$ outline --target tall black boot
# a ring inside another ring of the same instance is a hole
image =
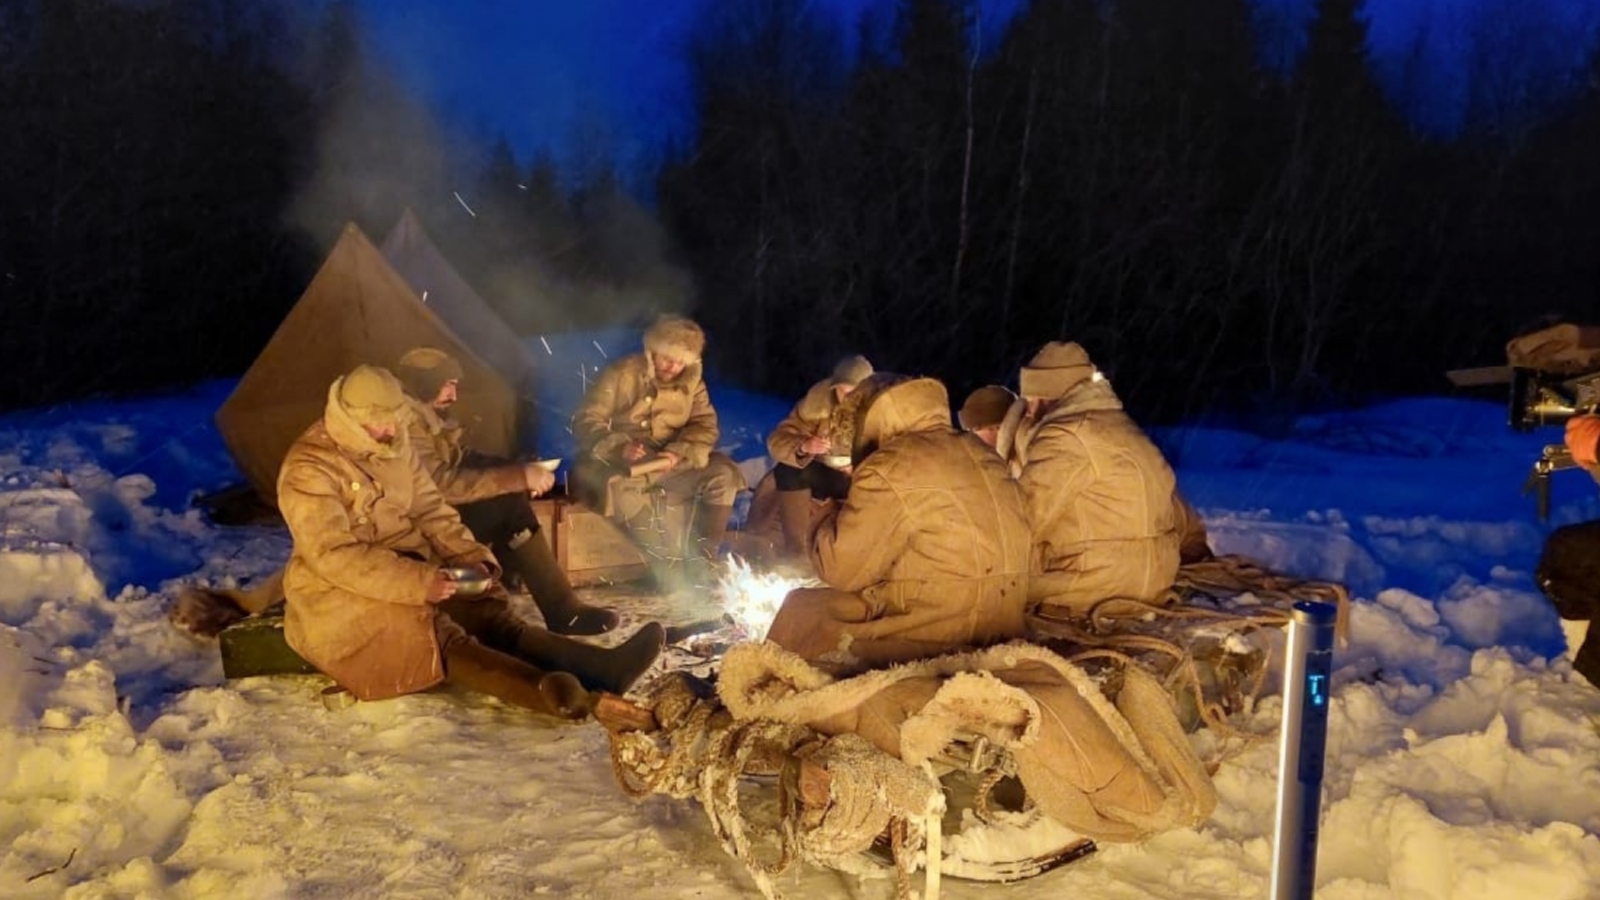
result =
[[[588,688],[622,695],[654,664],[664,645],[664,628],[658,623],[652,622],[647,624],[621,645],[613,648],[606,648],[550,633],[542,629],[530,628],[523,630],[518,640],[518,655],[543,668],[568,672],[576,676]]]
[[[503,565],[515,568],[539,609],[549,630],[558,634],[573,635],[592,635],[611,631],[620,620],[614,611],[584,604],[580,601],[544,537],[536,532],[522,531],[510,540],[501,555]]]

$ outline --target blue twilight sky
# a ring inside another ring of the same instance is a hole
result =
[[[504,133],[524,160],[543,148],[564,162],[585,142],[600,138],[624,165],[651,157],[665,138],[686,133],[688,94],[681,56],[685,34],[703,0],[358,0],[378,43],[377,50],[436,109],[447,127],[492,135]],[[1458,98],[1469,48],[1499,41],[1498,54],[1531,55],[1549,65],[1576,64],[1585,55],[1600,15],[1600,0],[1367,0],[1373,48],[1380,64],[1400,65],[1416,46],[1424,47],[1432,68],[1430,95],[1422,100],[1440,127],[1448,128],[1460,116]],[[1291,30],[1306,20],[1316,0],[1258,0],[1264,12],[1278,12]],[[866,10],[894,0],[810,0],[851,24]],[[1024,0],[980,0],[989,13],[985,38],[990,40]]]

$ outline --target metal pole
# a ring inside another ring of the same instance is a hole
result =
[[[1330,603],[1302,601],[1294,603],[1288,633],[1284,678],[1277,811],[1274,840],[1275,851],[1271,876],[1271,900],[1310,900],[1314,890],[1330,680],[1337,607]]]

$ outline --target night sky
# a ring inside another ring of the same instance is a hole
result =
[[[688,91],[679,58],[684,36],[702,0],[467,0],[442,4],[436,0],[360,0],[383,54],[442,115],[447,125],[489,136],[505,134],[521,156],[545,149],[564,161],[580,141],[602,138],[623,164],[649,158],[665,138],[685,132]],[[1494,35],[1504,53],[1534,57],[1538,64],[1578,63],[1586,55],[1600,17],[1600,0],[1368,0],[1372,48],[1379,65],[1398,66],[1420,46],[1430,61],[1429,96],[1410,104],[1436,128],[1448,130],[1458,122],[1465,55],[1475,33]],[[1313,8],[1316,0],[1260,0],[1262,11],[1278,23],[1273,29],[1290,42]],[[1024,0],[984,0],[985,30],[995,34]],[[812,0],[851,23],[876,0]]]

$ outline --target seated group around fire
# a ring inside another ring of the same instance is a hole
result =
[[[1030,609],[1080,614],[1105,597],[1158,602],[1172,584],[1180,560],[1209,554],[1198,518],[1177,492],[1173,472],[1078,344],[1051,342],[1020,372],[1017,393],[996,385],[973,392],[953,423],[947,390],[938,379],[877,372],[861,355],[844,358],[771,432],[772,482],[784,553],[807,562],[824,586],[792,591],[770,629],[768,640],[839,672],[857,670],[1023,637]],[[595,689],[623,693],[653,663],[664,641],[661,626],[652,622],[615,650],[565,638],[615,629],[616,613],[581,602],[552,553],[529,501],[553,488],[554,475],[541,466],[474,454],[450,414],[462,377],[461,364],[439,349],[408,351],[390,370],[361,365],[330,385],[324,416],[294,443],[279,472],[279,505],[293,536],[294,552],[282,576],[287,640],[303,657],[363,699],[394,696],[450,680],[555,715],[582,717]],[[705,335],[690,319],[665,315],[646,331],[641,353],[618,360],[601,373],[572,420],[579,449],[572,482],[576,498],[607,513],[646,551],[664,588],[709,583],[707,566],[723,543],[744,478],[732,460],[715,450],[721,431],[700,367]],[[516,615],[501,577],[524,586],[543,616],[543,628]],[[477,570],[492,586],[474,597],[459,596],[449,567]]]

